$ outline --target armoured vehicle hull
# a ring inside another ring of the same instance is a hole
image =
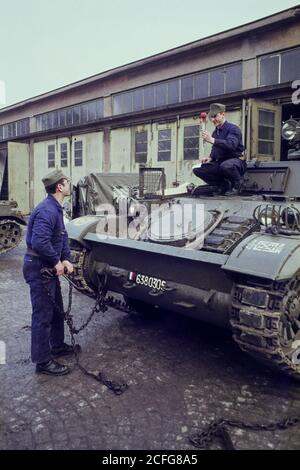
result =
[[[88,211],[93,215],[85,215],[70,222],[67,227],[71,244],[75,269],[74,282],[78,289],[88,296],[95,296],[100,288],[122,294],[130,307],[151,313],[158,307],[186,314],[212,324],[231,329],[235,340],[242,350],[264,363],[296,379],[300,379],[300,198],[298,180],[300,163],[292,162],[250,163],[244,181],[243,192],[240,196],[228,198],[204,192],[203,188],[197,191],[187,188],[186,194],[169,197],[166,191],[151,192],[145,195],[145,179],[140,180],[140,197],[133,198],[130,190],[126,200],[128,212],[126,218],[120,211],[112,215],[98,207]],[[153,208],[143,213],[141,205]],[[106,175],[98,178],[99,186]]]
[[[26,225],[25,220],[20,212],[16,210],[18,204],[14,201],[4,201],[0,199],[0,254],[4,253],[16,247],[20,243],[22,235],[22,225]],[[2,175],[4,174],[5,160],[2,158],[0,158],[0,196],[3,182]]]

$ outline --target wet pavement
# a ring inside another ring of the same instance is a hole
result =
[[[6,343],[6,364],[0,365],[0,449],[61,449],[134,450],[194,450],[187,437],[206,426],[215,419],[222,418],[261,423],[268,423],[280,420],[286,416],[300,415],[300,385],[275,374],[241,352],[231,339],[230,334],[193,320],[168,313],[149,319],[111,309],[96,316],[87,329],[80,333],[78,340],[82,347],[81,362],[92,372],[102,371],[111,379],[128,382],[129,388],[123,395],[116,396],[103,385],[83,375],[77,368],[68,376],[56,377],[35,374],[30,358],[30,333],[31,309],[28,286],[24,283],[21,271],[24,245],[0,257],[0,339]],[[233,443],[239,449],[300,449],[300,425],[289,429],[269,432],[254,432],[235,428],[230,431]],[[80,325],[87,317],[94,302],[76,292],[73,301],[73,311],[76,324]],[[221,449],[221,442],[215,441],[210,448]],[[72,365],[73,358],[66,358],[59,361]],[[67,284],[63,279],[63,290],[67,295]]]

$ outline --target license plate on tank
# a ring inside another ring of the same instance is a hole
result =
[[[140,274],[138,273],[130,272],[129,275],[129,280],[133,281],[134,282],[138,285],[139,285],[150,288],[155,290],[159,290],[163,291],[168,283],[166,281],[159,278],[154,277]]]

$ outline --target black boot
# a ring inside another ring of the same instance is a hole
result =
[[[44,363],[38,363],[36,366],[36,372],[48,375],[57,376],[65,375],[69,373],[71,371],[69,367],[61,364],[53,360],[49,360],[48,362]]]

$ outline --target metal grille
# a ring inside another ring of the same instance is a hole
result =
[[[159,196],[164,197],[165,189],[166,185],[165,170],[164,168],[145,168],[141,167],[139,171],[139,194],[140,198],[152,198],[152,197],[156,198]]]

